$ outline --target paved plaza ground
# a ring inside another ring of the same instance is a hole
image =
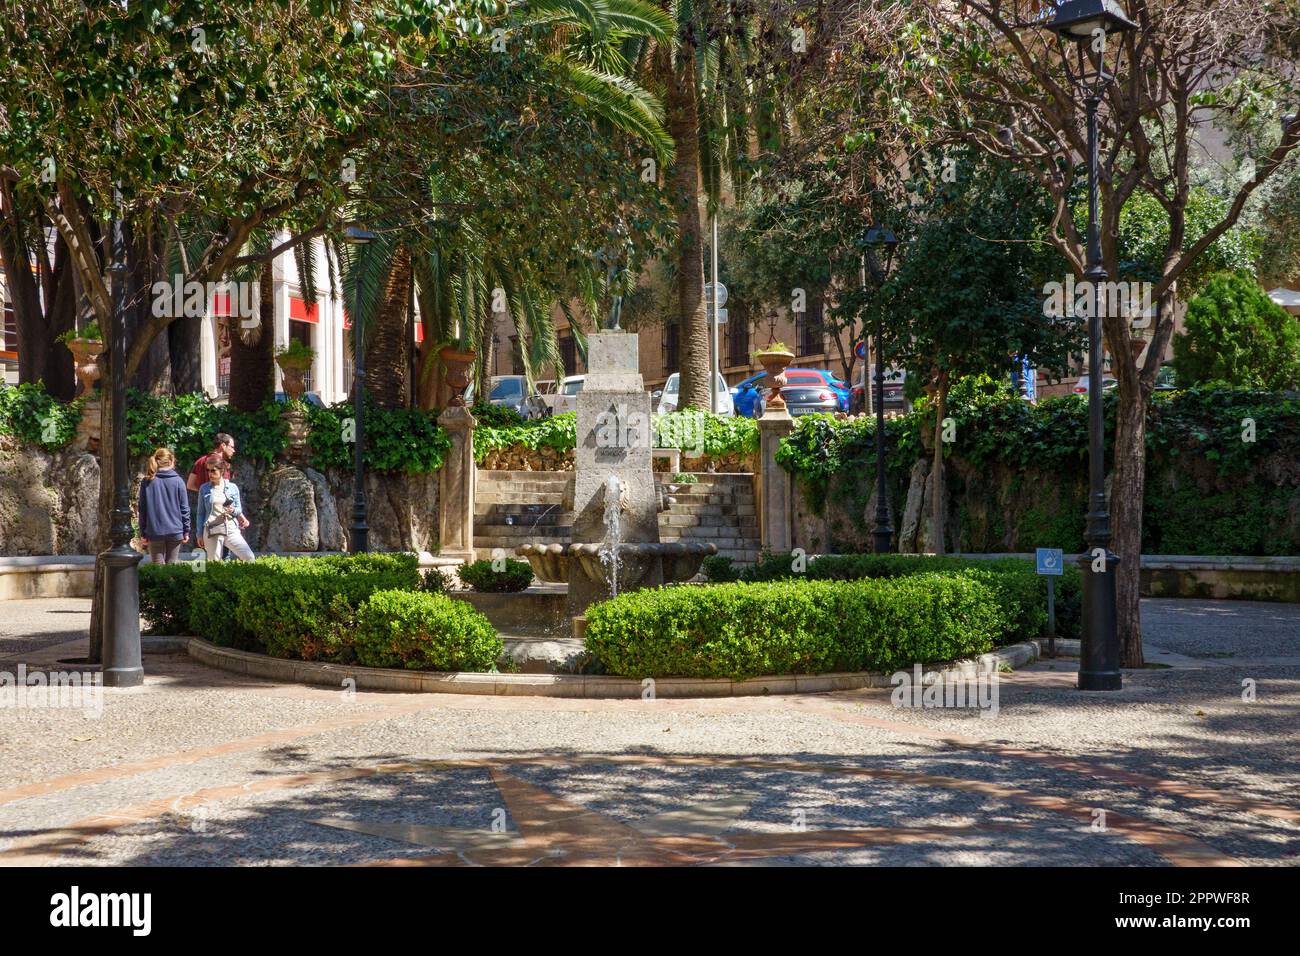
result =
[[[0,709],[0,861],[7,863],[146,864],[766,864],[1271,865],[1300,863],[1300,605],[1148,599],[1143,612],[1150,668],[1127,672],[1122,693],[1082,693],[1074,689],[1076,662],[1043,660],[1002,678],[996,718],[970,711],[897,709],[886,690],[728,699],[625,701],[359,693],[261,681],[202,667],[181,654],[147,654],[144,687],[107,691],[100,717],[69,709]],[[88,600],[7,601],[0,605],[0,672],[84,655]],[[1253,682],[1254,701],[1243,700],[1243,681]]]

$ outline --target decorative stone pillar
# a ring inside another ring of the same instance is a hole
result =
[[[101,412],[100,399],[96,393],[83,404],[81,416],[73,445],[75,449],[97,454],[100,446],[101,430]]]
[[[760,443],[758,479],[759,515],[761,548],[772,552],[787,553],[793,549],[793,477],[776,462],[776,454],[780,441],[794,430],[794,422],[784,408],[773,409],[769,403],[768,410],[758,422],[760,433]]]
[[[447,432],[451,440],[451,447],[446,456],[439,478],[439,555],[469,561],[473,561],[473,536],[475,465],[473,450],[473,431],[477,422],[468,408],[463,406],[450,406],[440,415],[438,422]]]

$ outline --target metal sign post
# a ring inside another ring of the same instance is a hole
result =
[[[1036,553],[1036,574],[1047,576],[1048,628],[1048,657],[1056,658],[1056,625],[1054,595],[1054,578],[1063,574],[1064,559],[1063,549],[1037,548]]]
[[[716,214],[712,221],[712,242],[711,253],[712,281],[705,284],[706,305],[710,321],[710,330],[711,354],[710,367],[711,379],[709,387],[710,393],[710,409],[715,415],[718,411],[718,397],[717,384],[720,377],[719,327],[725,320],[725,315],[720,311],[720,307],[726,304],[728,295],[727,288],[718,281],[718,224]]]

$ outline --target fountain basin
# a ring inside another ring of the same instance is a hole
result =
[[[713,542],[681,541],[654,543],[626,543],[613,546],[600,543],[526,544],[516,549],[517,555],[527,559],[538,579],[548,582],[570,582],[570,571],[580,571],[591,583],[609,584],[610,564],[601,558],[617,547],[618,591],[632,590],[640,586],[686,581],[697,574],[705,557],[717,553],[717,547]]]

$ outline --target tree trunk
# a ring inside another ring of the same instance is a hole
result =
[[[683,42],[679,48],[676,65],[671,64],[666,45],[659,48],[660,71],[666,87],[665,106],[668,128],[676,148],[671,177],[674,204],[679,231],[676,278],[677,320],[679,324],[679,369],[666,372],[680,371],[678,407],[708,410],[710,406],[709,334],[703,296],[702,225],[700,208],[698,110],[696,98],[695,53],[692,45]]]
[[[939,377],[936,390],[936,418],[930,486],[932,494],[931,505],[931,522],[929,533],[928,550],[936,554],[946,553],[945,540],[945,522],[943,446],[944,420],[946,416],[946,401],[949,388],[949,373],[945,371]]]
[[[1112,531],[1112,549],[1120,559],[1116,575],[1117,607],[1117,628],[1122,648],[1122,667],[1142,667],[1143,661],[1140,610],[1140,569],[1146,456],[1145,451],[1145,422],[1148,399],[1145,388],[1119,395],[1114,452],[1114,466],[1109,501]]]
[[[366,385],[378,408],[405,409],[407,402],[407,377],[410,344],[407,312],[412,264],[409,247],[399,244],[394,251],[385,286],[383,302],[376,316],[375,325],[365,347]]]
[[[202,391],[201,333],[203,320],[198,317],[180,317],[167,327],[167,344],[170,362],[172,385],[177,395]]]
[[[243,411],[255,411],[274,396],[274,326],[275,316],[274,287],[272,267],[269,263],[263,266],[259,282],[259,324],[253,329],[243,329],[239,318],[230,318],[230,407]]]
[[[54,275],[45,298],[49,311],[44,308],[29,252],[24,242],[22,221],[12,187],[7,183],[0,198],[4,213],[0,217],[0,264],[5,271],[7,300],[14,310],[18,341],[5,343],[7,348],[16,349],[19,355],[19,383],[43,382],[51,395],[66,400],[72,397],[75,384],[71,356],[64,345],[55,341],[57,336],[71,326],[75,317],[76,297],[69,295],[72,269],[62,240],[56,240]]]

